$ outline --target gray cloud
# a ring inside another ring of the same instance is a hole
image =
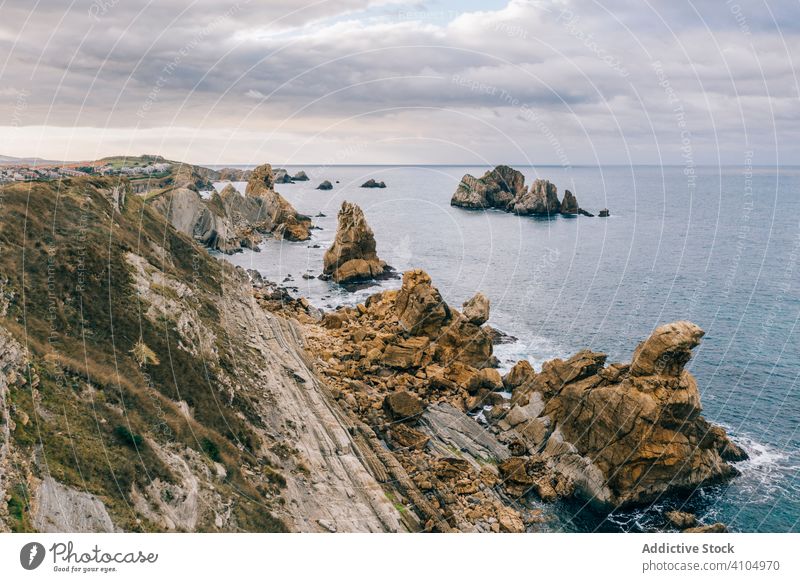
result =
[[[301,4],[291,1],[250,2],[79,0],[68,7],[57,1],[15,2],[4,3],[0,33],[2,90],[0,94],[0,124],[14,146],[2,154],[89,157],[99,149],[156,147],[198,161],[259,161],[254,155],[304,163],[328,159],[328,149],[372,141],[352,162],[559,161],[552,136],[566,149],[571,163],[626,163],[629,150],[638,162],[657,162],[656,143],[667,162],[681,162],[681,131],[688,131],[697,147],[698,162],[715,162],[720,150],[729,163],[740,163],[745,149],[756,149],[755,163],[769,163],[777,156],[776,141],[783,159],[796,154],[800,104],[795,66],[788,48],[798,44],[797,3],[765,0],[763,4],[701,1],[688,2],[558,1],[513,0],[506,6],[456,12],[457,2],[414,4],[355,0]],[[69,141],[41,140],[41,126],[69,128],[71,133],[51,130],[49,136],[70,135]],[[199,136],[188,147],[187,136]]]

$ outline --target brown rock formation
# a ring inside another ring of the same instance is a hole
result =
[[[551,216],[559,213],[561,205],[558,199],[556,186],[547,180],[536,179],[531,186],[529,191],[523,193],[512,201],[511,208],[516,214],[525,215]]]
[[[693,489],[705,483],[734,476],[737,470],[725,461],[746,458],[745,453],[730,441],[721,428],[710,425],[701,415],[700,399],[695,378],[683,368],[704,332],[690,322],[677,322],[660,327],[636,348],[632,365],[614,364],[604,368],[606,355],[584,350],[566,361],[558,360],[545,363],[541,373],[532,376],[521,369],[506,378],[507,384],[517,384],[512,401],[514,406],[500,425],[507,440],[523,440],[531,451],[537,451],[550,468],[570,478],[580,496],[600,506],[632,505],[646,503],[665,493]]]
[[[266,163],[254,169],[246,187],[245,196],[250,197],[256,197],[262,200],[263,211],[262,216],[271,223],[273,233],[290,241],[304,241],[310,238],[311,221],[309,217],[299,214],[289,202],[274,190],[275,179],[271,166]]]
[[[378,258],[376,251],[376,244],[373,232],[367,223],[360,206],[344,201],[338,215],[338,226],[335,240],[324,256],[324,266],[323,273],[337,282],[342,283],[373,279],[386,273],[391,268]]]
[[[507,209],[512,201],[525,193],[524,177],[522,173],[507,166],[501,165],[487,172],[479,179],[469,174],[465,174],[451,200],[451,205],[471,209],[481,209],[490,208]]]
[[[560,206],[560,213],[563,215],[573,215],[578,214],[579,208],[577,200],[570,190],[565,190],[565,194]]]
[[[462,312],[469,322],[479,326],[486,322],[489,318],[490,306],[490,301],[486,296],[479,292],[462,305]]]

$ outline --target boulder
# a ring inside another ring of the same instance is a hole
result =
[[[563,215],[574,215],[578,214],[579,208],[577,200],[570,190],[565,190],[565,194],[560,206],[560,213]]]
[[[341,283],[373,279],[389,271],[390,267],[378,258],[376,251],[376,244],[373,232],[367,223],[360,206],[344,201],[338,215],[338,226],[336,235],[332,246],[325,252],[323,274],[330,276],[334,281]]]
[[[697,519],[695,515],[691,513],[675,510],[665,512],[664,516],[668,524],[675,528],[682,530],[689,528],[695,527],[697,523]]]
[[[294,181],[307,181],[310,179],[309,178],[305,172],[301,170],[296,173],[291,179]]]
[[[536,374],[533,368],[528,360],[521,360],[515,364],[512,368],[503,378],[503,384],[506,389],[511,391],[530,382],[535,378]]]
[[[521,195],[525,192],[524,175],[520,172],[502,164],[487,172],[479,179],[469,174],[465,174],[451,200],[451,205],[464,208],[475,209],[496,208],[505,210],[514,198]]]
[[[332,190],[333,187],[330,181],[326,180],[324,181],[318,185],[316,189],[321,190]]]
[[[379,182],[373,179],[370,179],[361,185],[362,188],[386,188],[386,184],[382,181]]]
[[[451,311],[449,307],[444,301],[439,292],[432,284],[430,276],[420,269],[414,269],[403,274],[402,285],[395,302],[395,308],[400,324],[405,330],[414,335],[437,336],[445,325],[451,320]]]
[[[421,416],[423,412],[422,401],[416,396],[406,391],[396,391],[386,396],[383,402],[384,409],[391,418],[396,421],[409,421],[414,420]]]
[[[429,344],[428,338],[420,337],[412,337],[397,342],[387,346],[380,358],[381,362],[385,365],[393,368],[402,369],[407,369],[420,367],[424,363],[425,351]]]
[[[482,385],[489,390],[494,391],[498,391],[503,390],[504,387],[501,375],[495,368],[484,368],[480,370],[480,377]]]
[[[544,363],[541,373],[531,376],[524,364],[506,383],[521,383],[514,389],[511,410],[504,421],[509,428],[504,435],[505,440],[525,440],[531,450],[538,450],[550,468],[567,476],[574,482],[577,494],[596,506],[607,507],[646,504],[661,496],[692,490],[704,484],[726,479],[738,473],[723,455],[733,458],[740,449],[731,443],[723,431],[709,424],[701,415],[700,399],[695,378],[683,368],[703,334],[700,328],[689,322],[675,322],[658,328],[636,348],[632,365],[615,364],[605,367],[605,355],[585,350],[565,361],[558,359]]]
[[[490,311],[490,301],[486,296],[479,292],[462,305],[462,312],[469,322],[479,326],[486,322],[488,320]]]
[[[553,216],[559,213],[561,205],[558,199],[556,186],[547,180],[537,179],[531,186],[529,191],[521,193],[510,204],[510,208],[516,213],[522,215]]]
[[[646,376],[661,375],[674,377],[680,375],[686,363],[691,359],[692,351],[699,343],[704,334],[703,330],[693,323],[686,321],[679,321],[658,327],[647,339],[639,344],[634,352],[629,372],[633,376]]]

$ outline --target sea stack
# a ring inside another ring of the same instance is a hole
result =
[[[355,282],[373,279],[392,269],[381,260],[376,253],[376,243],[373,232],[367,223],[362,210],[358,205],[344,201],[338,214],[338,226],[335,240],[324,256],[324,274],[339,283]]]
[[[480,179],[469,174],[465,174],[451,200],[451,205],[469,209],[480,209],[493,208],[508,210],[513,201],[525,193],[524,177],[522,173],[508,166],[500,165],[484,174]]]
[[[272,230],[274,234],[291,241],[304,241],[310,238],[311,221],[309,217],[299,214],[290,203],[274,190],[275,178],[270,164],[264,164],[254,169],[247,185],[245,193],[246,197],[256,197],[261,199],[265,217],[272,223]]]
[[[522,215],[551,216],[558,214],[561,208],[561,204],[558,198],[556,186],[547,180],[537,179],[531,186],[528,192],[523,194],[512,202],[512,209],[514,213]]]
[[[316,189],[321,190],[331,190],[333,187],[330,181],[326,180],[324,181],[318,185]]]
[[[560,213],[563,215],[574,215],[578,214],[579,208],[577,200],[570,190],[565,190],[564,198],[561,202],[560,209]]]
[[[500,165],[478,178],[466,173],[462,178],[450,202],[452,206],[473,210],[497,209],[522,215],[543,216],[554,216],[558,214],[572,216],[579,214],[591,217],[592,214],[579,207],[575,195],[566,189],[563,201],[559,200],[556,186],[547,180],[536,179],[529,189],[525,186],[525,179],[522,173],[508,166]]]

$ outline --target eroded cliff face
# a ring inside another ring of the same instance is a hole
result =
[[[296,323],[265,310],[258,301],[247,273],[213,258],[134,195],[121,202],[104,180],[71,180],[56,184],[20,184],[3,188],[0,270],[4,301],[0,341],[0,529],[16,531],[397,531],[408,527],[365,458],[370,449],[354,437],[356,431],[309,368]],[[21,294],[23,263],[27,293]]]

